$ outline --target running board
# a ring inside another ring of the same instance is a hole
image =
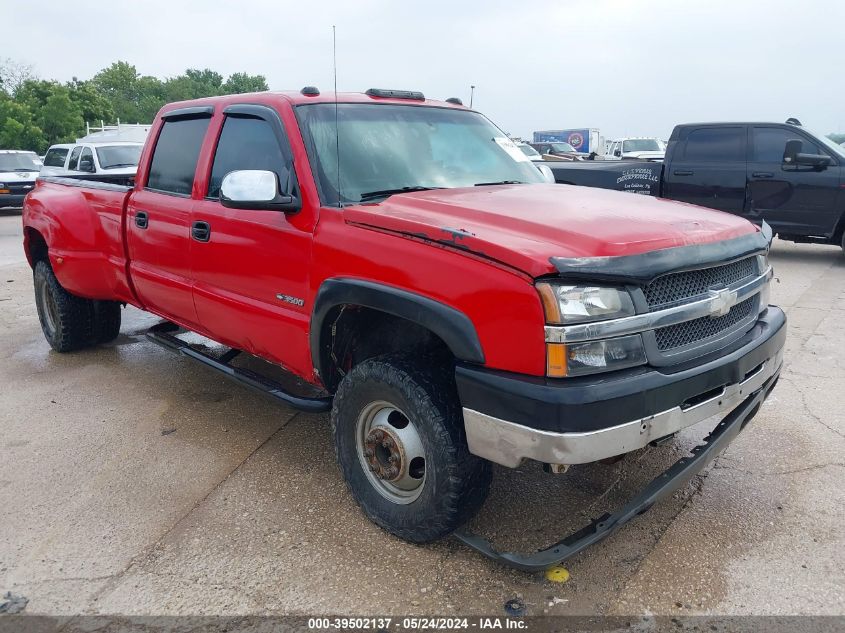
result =
[[[171,322],[163,322],[149,329],[145,335],[148,339],[164,348],[195,360],[250,388],[265,394],[287,405],[304,412],[315,413],[327,412],[331,409],[332,401],[331,397],[314,398],[299,396],[289,393],[277,382],[249,369],[232,366],[230,362],[242,352],[232,348],[218,358],[194,349],[186,342],[172,334],[181,328]]]

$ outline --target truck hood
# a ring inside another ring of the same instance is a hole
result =
[[[758,231],[751,223],[736,216],[683,203],[602,189],[553,184],[490,186],[435,190],[394,195],[379,203],[345,207],[343,211],[346,223],[437,243],[501,263],[535,277],[557,271],[549,258],[573,258],[633,255],[655,250],[721,241]]]

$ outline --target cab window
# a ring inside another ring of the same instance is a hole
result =
[[[67,157],[69,150],[68,148],[50,148],[45,156],[44,162],[44,166],[55,167],[64,167],[65,160]]]
[[[91,173],[95,172],[95,167],[92,149],[86,146],[80,155],[78,169],[80,171]]]
[[[210,121],[210,117],[196,117],[194,118],[177,118],[165,122],[157,140],[150,166],[147,188],[160,192],[186,196],[190,196],[199,155],[203,140]]]
[[[82,146],[75,146],[71,152],[67,167],[68,170],[76,170],[80,154],[82,150]]]
[[[685,160],[700,162],[711,162],[746,161],[746,133],[744,127],[709,127],[693,130],[687,138],[684,156]]]
[[[242,115],[229,115],[225,120],[215,155],[207,194],[208,198],[219,198],[221,183],[226,174],[238,170],[265,170],[277,174],[279,184],[284,187],[288,181],[289,169],[272,127],[268,122],[260,118]]]
[[[786,144],[790,140],[800,140],[802,144],[801,153],[810,154],[825,154],[816,144],[796,132],[782,128],[756,127],[753,131],[753,161],[764,163],[782,163]]]

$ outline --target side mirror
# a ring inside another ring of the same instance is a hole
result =
[[[795,139],[791,139],[786,142],[783,158],[783,163],[789,165],[796,164],[798,155],[801,151],[803,144],[801,140]]]
[[[614,151],[614,156],[619,157],[621,157],[622,153],[620,149],[619,151],[618,149]]]
[[[93,159],[85,158],[80,160],[78,167],[79,172],[80,171],[92,173],[96,170],[95,169]]]
[[[823,169],[831,165],[832,161],[830,157],[826,155],[816,154],[808,154],[800,153],[796,155],[796,164],[804,166],[809,166]]]
[[[552,183],[556,182],[553,171],[547,165],[539,164],[541,165],[536,165],[538,169],[541,173],[547,182]]]
[[[223,206],[229,208],[294,212],[301,208],[301,202],[298,197],[288,194],[284,195],[279,193],[279,185],[277,176],[274,172],[263,170],[236,170],[228,173],[222,180],[220,192],[220,201]]]

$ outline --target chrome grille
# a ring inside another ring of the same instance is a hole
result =
[[[754,306],[755,297],[752,297],[733,306],[727,314],[716,318],[704,317],[655,330],[655,335],[658,349],[662,352],[690,345],[717,335],[732,328],[750,316]]]
[[[709,288],[730,285],[751,277],[757,273],[755,258],[752,256],[729,264],[708,268],[669,274],[658,278],[643,288],[644,293],[650,312],[662,309],[674,305],[686,302],[692,298],[707,294]]]

